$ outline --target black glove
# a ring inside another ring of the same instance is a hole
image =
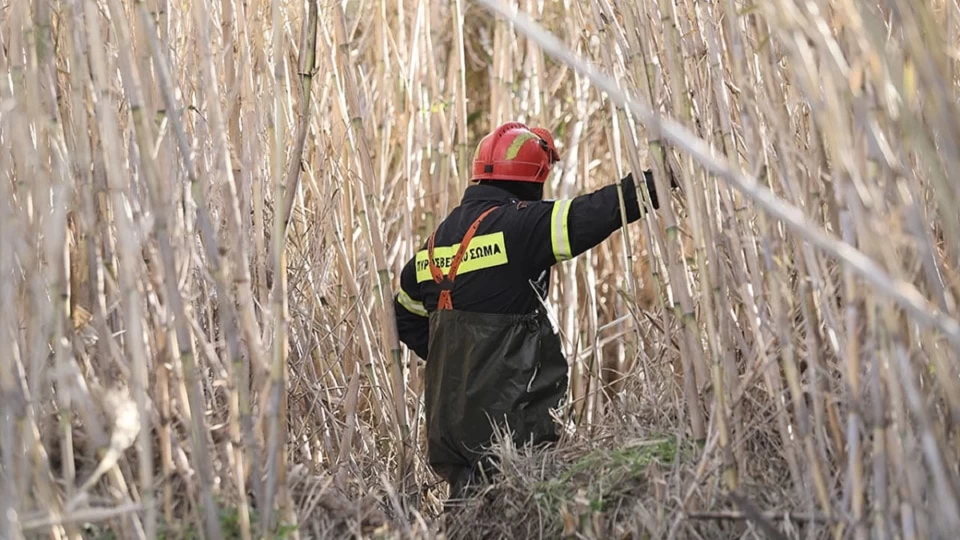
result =
[[[639,211],[639,202],[636,188],[632,172],[629,172],[621,181],[621,188],[623,189],[625,200],[633,204],[637,205]],[[651,205],[654,210],[658,210],[660,205],[652,170],[645,170],[643,174],[649,195]],[[671,189],[678,189],[680,187],[672,171],[669,171]]]
[[[648,190],[651,204],[654,209],[659,209],[659,200],[653,176],[652,170],[645,170],[644,173],[645,182]],[[635,186],[632,171],[620,181],[623,188],[626,192],[634,193]],[[670,184],[671,188],[676,189],[680,187],[671,171],[670,178]]]

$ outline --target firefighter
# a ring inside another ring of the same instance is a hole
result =
[[[559,156],[549,131],[508,121],[482,139],[474,156],[472,182],[458,205],[402,269],[399,290],[394,297],[398,338],[425,362],[425,403],[428,461],[433,470],[450,485],[450,500],[464,495],[464,487],[484,472],[480,460],[492,437],[494,423],[509,430],[515,443],[549,444],[558,440],[558,429],[549,411],[561,405],[568,386],[568,365],[561,349],[561,341],[544,309],[551,267],[597,246],[623,224],[616,184],[568,200],[542,201],[544,182]],[[641,211],[632,173],[620,181],[628,223],[640,219]],[[653,209],[660,207],[649,170],[644,173]]]

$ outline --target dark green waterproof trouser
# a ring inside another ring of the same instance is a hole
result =
[[[548,319],[540,310],[524,315],[485,314],[451,310],[437,310],[430,315],[430,341],[425,378],[428,459],[432,468],[451,485],[451,491],[461,492],[465,483],[476,483],[477,464],[492,441],[494,425],[509,429],[516,445],[545,443],[558,440],[558,429],[548,411],[561,405],[568,386],[568,367],[562,352],[559,337],[553,330]]]

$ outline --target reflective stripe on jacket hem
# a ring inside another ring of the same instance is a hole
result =
[[[397,296],[398,303],[408,311],[416,315],[427,317],[428,313],[423,304],[414,300],[402,289],[400,289]]]

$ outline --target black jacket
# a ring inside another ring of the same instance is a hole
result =
[[[545,295],[549,282],[549,270],[554,264],[577,256],[601,243],[622,225],[619,200],[615,184],[611,184],[596,191],[567,200],[520,202],[504,189],[483,185],[473,185],[467,189],[461,202],[439,226],[436,233],[435,257],[451,257],[470,224],[490,206],[502,205],[483,221],[470,245],[471,249],[460,268],[452,294],[454,306],[459,310],[504,314],[530,314],[539,304],[532,283]],[[428,313],[436,308],[440,287],[430,278],[425,243],[419,252],[404,265],[400,278],[400,289],[394,298],[399,339],[422,359],[428,356]],[[631,174],[622,180],[627,219],[631,224],[642,216],[633,179]],[[645,172],[654,208],[658,207],[650,173]]]

